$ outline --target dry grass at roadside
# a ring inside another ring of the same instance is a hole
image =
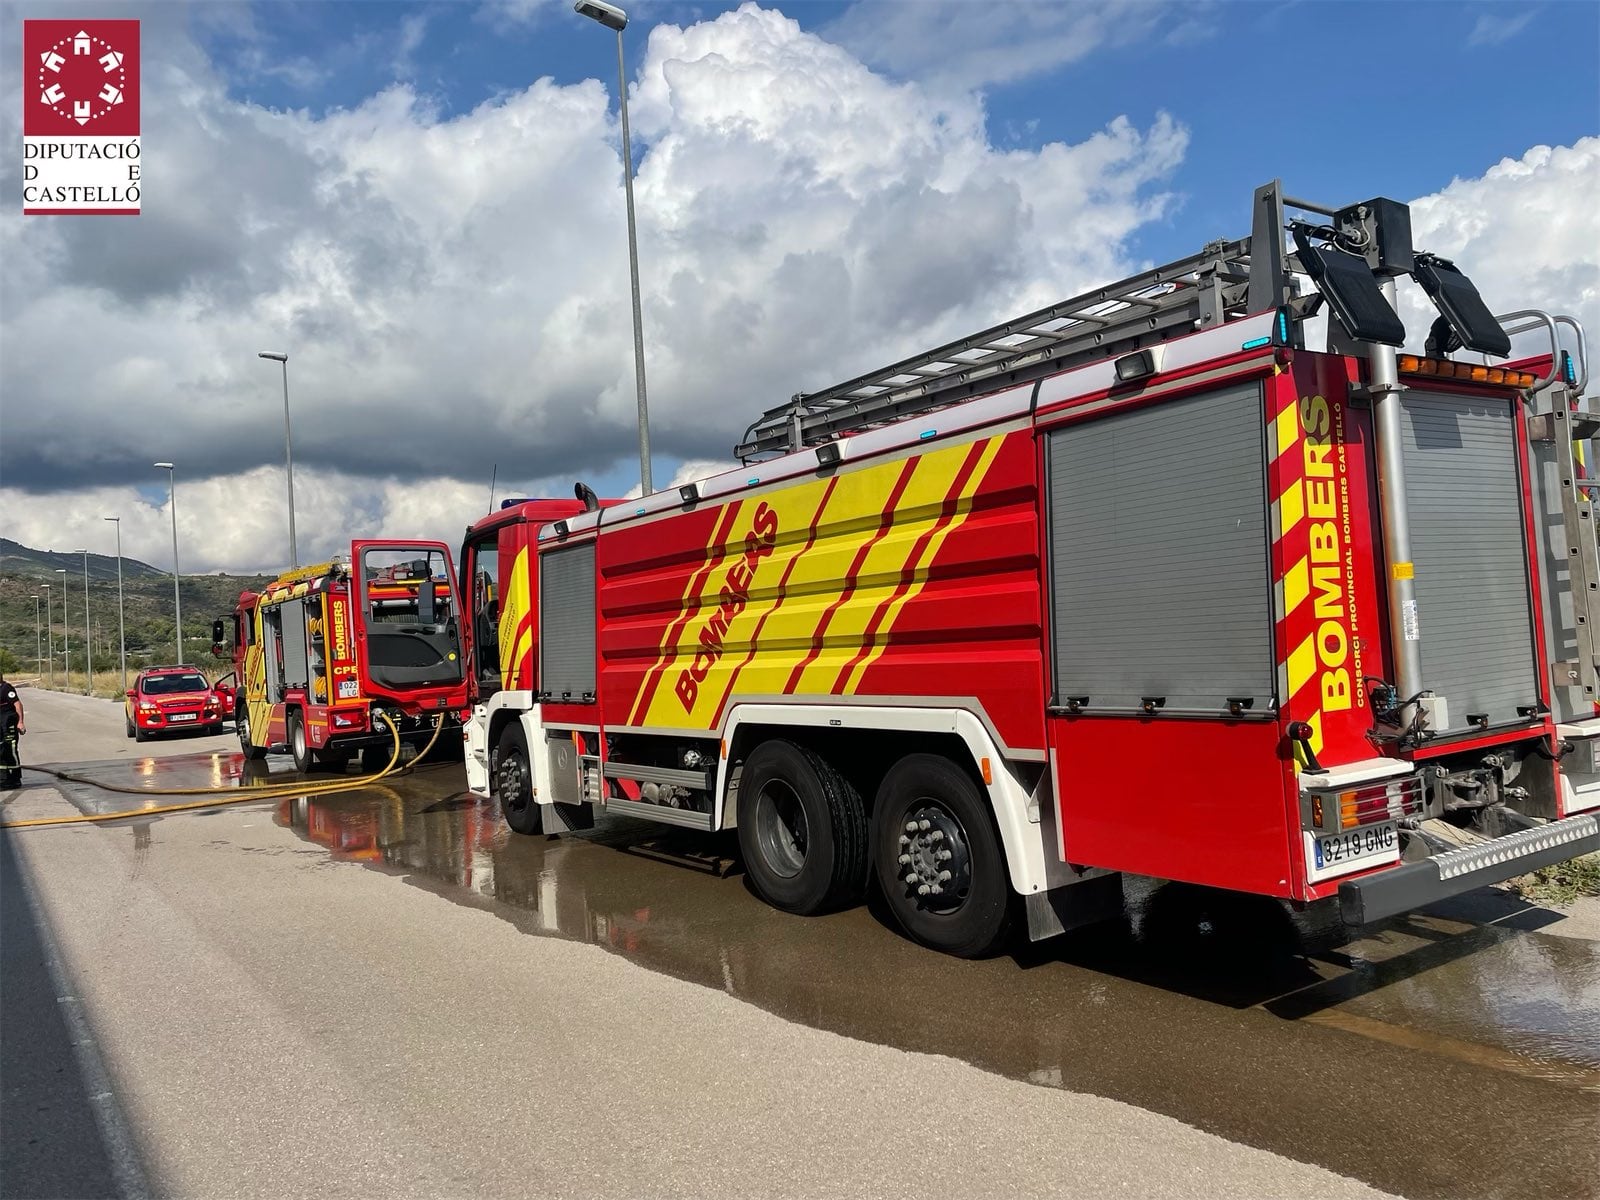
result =
[[[1582,897],[1600,897],[1600,854],[1589,854],[1569,861],[1542,868],[1529,874],[1508,881],[1507,886],[1527,901],[1542,905],[1567,905]]]

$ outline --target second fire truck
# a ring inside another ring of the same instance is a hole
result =
[[[440,720],[439,745],[454,748],[465,695],[461,632],[453,565],[448,547],[435,541],[353,541],[348,561],[337,560],[288,572],[259,592],[243,592],[231,621],[217,620],[213,627],[214,652],[232,657],[239,681],[234,720],[245,757],[262,758],[271,750],[288,750],[302,773],[320,765],[341,769],[358,752],[365,770],[375,770],[390,761],[395,730],[416,746],[427,744]]]
[[[462,554],[468,618],[468,779],[521,833],[586,826],[599,809],[700,830],[736,828],[751,884],[772,905],[806,914],[857,902],[872,881],[910,936],[958,956],[992,953],[1015,922],[1041,938],[1118,911],[1123,871],[1302,902],[1334,899],[1357,926],[1600,847],[1596,533],[1581,449],[1596,424],[1581,402],[1588,367],[1578,322],[1536,310],[1493,315],[1454,264],[1413,246],[1408,207],[1382,198],[1334,208],[1291,199],[1274,183],[1256,191],[1251,234],[769,410],[745,434],[737,470],[634,501],[538,500],[511,503],[471,527]],[[1437,309],[1422,354],[1400,353],[1409,333],[1395,306],[1397,279],[1412,278]],[[1541,340],[1533,356],[1508,364],[1513,333]]]

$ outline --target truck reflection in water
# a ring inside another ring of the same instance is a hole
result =
[[[1130,898],[1130,920],[1117,927],[1017,949],[1012,956],[971,963],[932,954],[898,936],[870,906],[809,920],[780,913],[750,895],[743,880],[627,853],[642,846],[714,862],[730,843],[605,816],[592,831],[552,838],[511,836],[495,803],[457,792],[459,773],[424,770],[391,786],[280,803],[275,819],[341,859],[388,871],[453,902],[493,912],[525,932],[600,945],[648,969],[726,993],[791,1021],[903,1050],[951,1056],[1013,1078],[1121,1099],[1239,1141],[1324,1165],[1393,1191],[1448,1190],[1463,1177],[1482,1180],[1485,1193],[1582,1194],[1600,1171],[1591,1124],[1600,1077],[1600,948],[1586,942],[1524,934],[1421,920],[1393,923],[1357,943],[1311,954],[1280,952],[1287,925],[1280,909],[1217,903],[1183,890]],[[1407,1131],[1445,1095],[1454,1115],[1432,1126],[1426,1147],[1376,1152],[1373,1130]],[[1480,1134],[1507,1107],[1541,1113],[1548,1137],[1505,1140]],[[1201,917],[1236,953],[1204,956],[1186,914]],[[1523,998],[1520,1004],[1484,1003],[1485,992]],[[1328,1103],[1337,1094],[1360,1103]]]

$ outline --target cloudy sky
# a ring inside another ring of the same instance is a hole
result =
[[[40,548],[112,550],[108,515],[121,515],[125,552],[163,567],[171,561],[166,475],[149,464],[174,460],[184,570],[276,570],[288,564],[280,369],[257,352],[288,352],[300,560],[327,557],[352,535],[437,536],[455,542],[495,495],[569,494],[575,477],[613,495],[638,484],[634,381],[614,36],[558,0],[398,3],[91,5],[93,15],[139,17],[143,44],[143,214],[134,218],[21,216],[20,32],[26,16],[72,16],[72,5],[0,5],[0,302],[0,534]],[[1418,244],[1458,260],[1497,311],[1537,306],[1573,313],[1600,332],[1600,8],[1592,4],[1221,3],[862,0],[858,3],[634,4],[626,41],[656,486],[716,464],[763,407],[1247,230],[1251,189],[1278,176],[1293,196],[1341,204],[1381,194],[1412,202]]]

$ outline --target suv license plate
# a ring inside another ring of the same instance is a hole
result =
[[[191,713],[178,713],[176,714],[170,714],[167,719],[171,722],[182,722],[193,721],[197,719],[197,714]]]
[[[1394,821],[1357,828],[1337,834],[1304,833],[1307,877],[1312,882],[1398,861],[1400,856],[1398,828]]]

